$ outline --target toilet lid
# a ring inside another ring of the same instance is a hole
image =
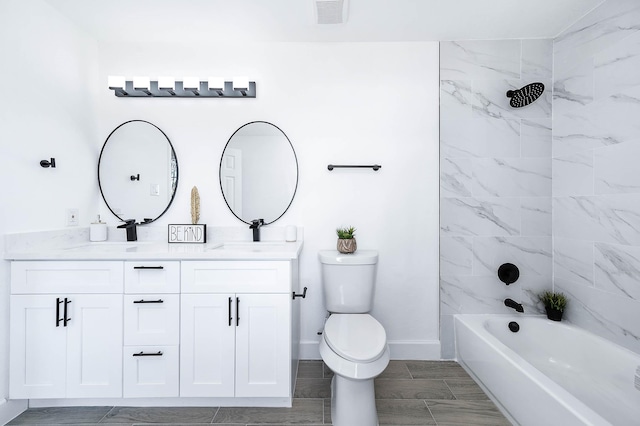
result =
[[[378,321],[368,314],[333,314],[328,319],[325,324],[323,335],[325,340],[331,349],[341,357],[354,362],[372,362],[379,358],[383,353],[386,347],[386,332],[382,326]]]

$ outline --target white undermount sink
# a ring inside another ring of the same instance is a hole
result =
[[[105,241],[101,242],[93,242],[79,246],[73,247],[66,249],[72,251],[106,251],[129,250],[133,250],[140,246],[146,246],[158,243],[153,241],[135,241],[131,242],[119,241]]]
[[[257,242],[249,241],[243,241],[239,242],[225,242],[218,246],[210,248],[210,250],[240,250],[263,251],[282,249],[286,246],[287,243],[283,241],[261,241]]]

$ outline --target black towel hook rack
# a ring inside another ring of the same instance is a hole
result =
[[[371,165],[335,165],[329,164],[327,167],[329,171],[331,171],[335,168],[371,168],[375,171],[378,171],[382,166],[377,164]]]

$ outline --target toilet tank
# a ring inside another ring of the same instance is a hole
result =
[[[351,254],[342,254],[335,250],[319,251],[319,259],[321,263],[321,273],[325,306],[326,310],[332,313],[365,313],[370,312],[373,306],[373,302],[378,256],[378,252],[374,250],[359,250]]]

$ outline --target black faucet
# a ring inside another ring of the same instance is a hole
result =
[[[124,224],[118,226],[117,228],[123,229],[122,228],[126,229],[127,241],[137,241],[137,231],[135,219],[127,219]]]
[[[250,227],[253,231],[253,241],[256,242],[260,241],[260,227],[265,224],[263,219],[255,219],[257,220],[252,220]]]
[[[506,306],[514,309],[518,312],[523,313],[524,311],[522,304],[520,304],[509,298],[508,298],[504,300],[505,307]]]

